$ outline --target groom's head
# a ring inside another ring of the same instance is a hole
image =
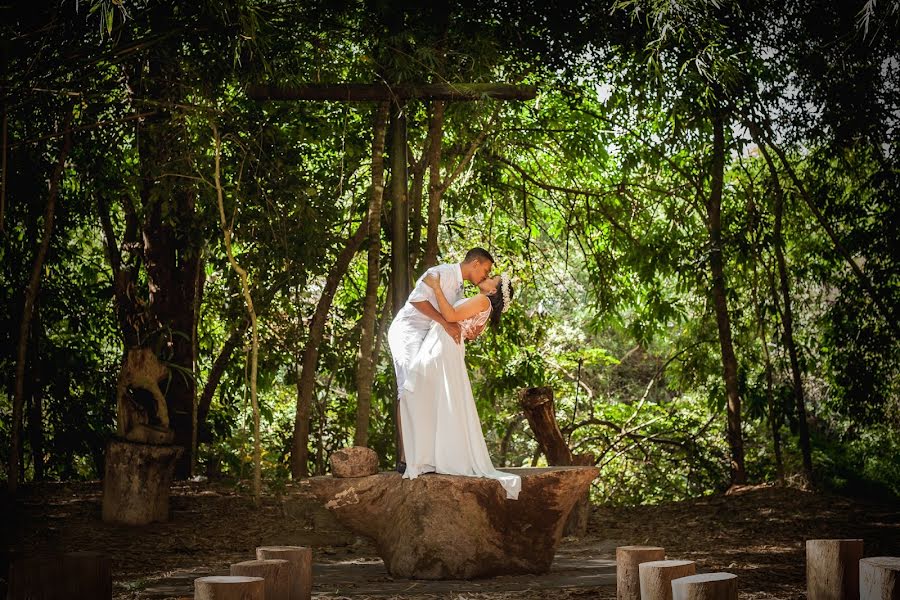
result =
[[[474,247],[468,251],[461,266],[463,278],[477,285],[487,278],[493,266],[494,260],[490,253],[485,249],[478,247]]]

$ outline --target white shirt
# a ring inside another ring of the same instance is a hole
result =
[[[424,281],[425,275],[436,272],[440,277],[440,284],[445,297],[452,306],[463,297],[463,280],[459,263],[438,265],[429,269],[419,278],[406,303],[394,318],[394,324],[399,322],[407,327],[422,332],[423,337],[434,321],[411,304],[414,302],[429,301],[436,310],[440,312],[435,293]]]

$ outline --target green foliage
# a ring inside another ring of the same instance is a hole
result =
[[[877,8],[807,0],[794,4],[706,2],[476,2],[421,8],[402,2],[287,3],[260,1],[193,3],[168,11],[149,5],[99,0],[32,11],[3,26],[11,49],[4,103],[9,131],[5,224],[0,251],[4,390],[0,398],[0,455],[8,452],[15,349],[23,296],[43,219],[47,182],[58,152],[61,114],[75,101],[75,146],[66,167],[52,245],[42,279],[28,365],[28,410],[42,402],[40,419],[25,421],[26,480],[41,470],[30,453],[37,449],[47,478],[98,477],[105,442],[114,431],[115,385],[125,337],[113,297],[109,250],[101,218],[108,215],[116,243],[156,208],[179,242],[200,250],[204,273],[197,331],[197,381],[202,392],[231,336],[237,336],[200,427],[199,472],[241,480],[253,471],[246,315],[238,281],[227,262],[216,210],[211,123],[223,134],[222,181],[237,261],[248,270],[260,325],[259,390],[265,477],[277,491],[288,477],[300,361],[313,312],[335,258],[359,223],[370,196],[371,105],[333,102],[256,102],[242,91],[250,82],[521,82],[540,86],[535,102],[452,102],[445,113],[442,176],[452,173],[496,113],[484,142],[442,198],[439,259],[458,262],[470,245],[486,246],[515,281],[517,299],[499,327],[466,347],[467,359],[487,442],[498,465],[542,464],[517,403],[521,387],[551,385],[560,426],[575,453],[592,453],[601,469],[593,495],[605,503],[661,502],[719,491],[729,484],[721,352],[711,299],[706,204],[710,192],[711,116],[719,110],[727,121],[722,243],[732,332],[737,354],[748,473],[757,482],[778,477],[772,433],[779,431],[787,479],[800,470],[796,408],[786,344],[774,238],[776,178],[784,192],[784,246],[818,483],[835,487],[900,493],[900,366],[897,139],[897,21]],[[356,410],[355,375],[367,269],[363,251],[340,282],[320,346],[310,426],[310,472],[326,472],[329,452],[353,442]],[[387,468],[393,465],[394,374],[384,339],[376,363],[369,441]],[[406,106],[412,160],[424,155],[429,103],[412,102]],[[769,168],[749,132],[751,122],[772,133],[788,161]],[[151,303],[146,260],[139,247],[122,249],[123,261],[136,271],[138,302]],[[385,198],[379,309],[388,297],[391,200]],[[138,135],[148,129],[167,143],[171,161],[148,170],[155,152]],[[148,326],[164,350],[191,333]],[[151,89],[150,63],[165,65],[164,89]],[[425,206],[411,220],[424,240]],[[840,245],[823,229],[810,206],[818,208]],[[860,264],[866,284],[847,266],[845,254]],[[192,211],[179,210],[178,198],[190,198]]]

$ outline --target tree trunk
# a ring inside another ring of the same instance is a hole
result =
[[[393,284],[392,295],[394,315],[404,306],[409,293],[409,262],[408,231],[409,213],[407,187],[407,135],[405,106],[393,104],[391,115],[391,187],[392,215],[392,280]]]
[[[198,401],[197,411],[198,431],[200,441],[204,441],[204,435],[206,423],[212,400],[218,385],[227,368],[235,349],[239,346],[249,325],[249,319],[244,319],[232,330],[219,352],[211,368]],[[284,288],[290,280],[286,278],[282,278],[276,283],[261,290],[254,290],[251,295],[258,299],[254,304],[258,318],[265,315],[273,300]]]
[[[309,326],[309,333],[299,366],[300,371],[297,382],[297,401],[292,445],[291,466],[292,478],[297,479],[308,476],[308,449],[311,402],[314,390],[319,348],[321,343],[328,314],[339,283],[346,271],[353,257],[360,247],[368,232],[368,217],[360,223],[357,230],[347,242],[327,276],[325,284]]]
[[[797,412],[799,438],[804,468],[804,474],[810,483],[813,473],[811,449],[805,405],[805,398],[799,357],[793,334],[793,318],[789,279],[784,252],[784,242],[782,230],[784,207],[784,195],[775,166],[766,148],[760,144],[759,147],[773,179],[775,195],[774,200],[774,221],[773,238],[783,305],[783,341],[788,352],[791,369],[793,393]]]
[[[33,473],[33,481],[44,481],[44,458],[43,454],[44,436],[42,367],[40,354],[38,350],[40,339],[43,335],[41,323],[40,307],[36,302],[35,307],[34,323],[29,363],[30,363],[30,407],[28,421],[29,439],[32,459]]]
[[[207,418],[215,391],[225,372],[234,350],[239,346],[246,332],[249,321],[243,321],[238,327],[234,329],[224,343],[211,368],[198,401],[198,429],[202,429]]]
[[[429,174],[426,247],[419,269],[421,272],[437,264],[438,240],[438,231],[440,223],[441,207],[441,200],[443,192],[440,171],[445,104],[442,100],[432,102],[428,134],[429,146],[426,150],[429,169]]]
[[[731,455],[731,484],[742,484],[747,480],[744,462],[744,456],[741,426],[741,400],[739,395],[736,358],[734,352],[727,301],[722,243],[721,205],[723,189],[725,154],[724,125],[722,115],[718,113],[713,117],[713,148],[710,197],[707,206],[707,225],[710,245],[709,260],[712,284],[712,294],[717,323],[727,400],[727,434]]]
[[[149,317],[144,324],[143,338],[154,333],[154,338],[144,341],[174,368],[165,395],[176,444],[185,449],[176,468],[176,476],[183,479],[190,474],[192,430],[196,383],[191,376],[194,350],[192,342],[197,321],[194,308],[202,241],[195,204],[198,192],[195,184],[177,176],[190,168],[191,150],[184,120],[176,117],[168,109],[162,108],[155,115],[139,122],[137,135],[141,183],[143,258],[147,276],[148,302],[146,308]],[[142,70],[141,93],[165,107],[182,100],[186,83],[180,60],[181,48],[177,40],[166,38],[150,48],[146,65]],[[174,18],[174,6],[164,3],[153,4],[148,18],[154,32],[172,31]]]
[[[374,353],[375,329],[378,290],[380,281],[381,224],[380,218],[384,192],[384,150],[387,122],[390,105],[383,102],[376,110],[373,131],[372,158],[372,178],[371,195],[368,213],[367,237],[369,242],[368,250],[366,292],[361,320],[360,347],[358,353],[358,361],[356,381],[357,387],[357,404],[356,427],[354,441],[354,446],[367,446],[369,422],[371,409],[372,386],[377,358]]]
[[[573,456],[558,426],[555,415],[552,389],[548,387],[539,387],[520,390],[520,403],[537,442],[549,465],[573,465]]]
[[[768,346],[768,333],[761,300],[758,292],[761,288],[758,275],[757,264],[762,264],[762,258],[758,245],[753,270],[754,277],[753,288],[753,300],[756,310],[757,328],[760,338],[760,342],[763,353],[766,384],[766,394],[769,426],[771,431],[778,483],[784,483],[784,473],[780,433],[781,417],[780,410],[775,400],[773,367]],[[772,294],[776,293],[773,287]]]
[[[65,163],[72,146],[70,127],[74,109],[69,108],[63,126],[66,131],[54,171],[50,177],[47,204],[45,208],[42,238],[33,261],[31,274],[25,292],[17,345],[12,418],[10,427],[11,431],[11,443],[8,468],[8,489],[11,494],[16,493],[19,477],[20,465],[22,422],[24,402],[24,385],[26,360],[31,321],[34,313],[34,307],[40,287],[41,276],[52,236],[59,185],[63,175]]]

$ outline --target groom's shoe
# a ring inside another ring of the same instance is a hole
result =
[[[405,473],[406,469],[406,463],[403,461],[399,461],[396,467],[396,471],[401,474],[401,475]]]

